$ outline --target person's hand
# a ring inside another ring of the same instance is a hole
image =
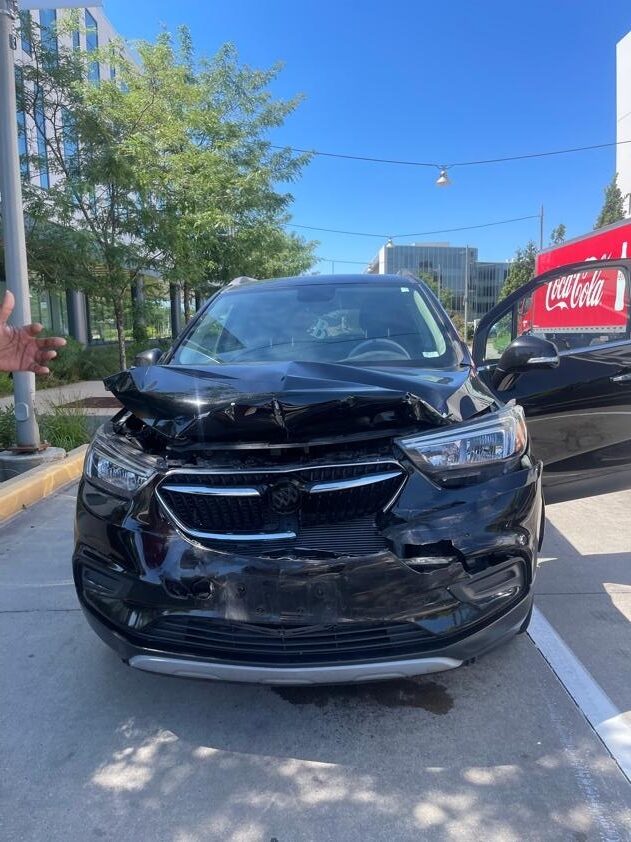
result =
[[[37,338],[44,327],[40,324],[32,324],[19,328],[6,324],[15,306],[15,299],[11,292],[7,290],[0,308],[0,371],[9,372],[15,372],[26,371],[41,375],[49,374],[49,367],[45,364],[57,356],[56,349],[62,347],[66,344],[66,340],[60,337],[53,337]]]

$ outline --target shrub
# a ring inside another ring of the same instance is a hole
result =
[[[12,394],[13,390],[13,386],[12,381],[9,375],[4,372],[0,372],[0,396],[4,396]]]
[[[86,414],[79,409],[51,404],[44,412],[38,413],[38,419],[42,441],[47,441],[51,446],[60,447],[66,450],[71,450],[90,440]],[[16,438],[15,417],[13,404],[4,409],[0,409],[0,449],[7,449],[15,445]]]
[[[15,444],[15,421],[14,406],[11,404],[10,406],[0,409],[0,449],[7,449]]]
[[[56,406],[51,404],[46,412],[39,414],[38,419],[42,441],[47,441],[50,445],[63,448],[68,451],[88,442],[90,438],[86,414],[79,409],[63,406]]]

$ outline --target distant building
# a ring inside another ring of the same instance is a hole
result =
[[[470,296],[472,319],[480,318],[488,312],[497,302],[509,270],[509,262],[478,262],[472,284],[472,290]]]
[[[618,175],[618,183],[624,198],[626,216],[631,217],[631,143],[620,143],[624,141],[631,141],[631,31],[618,42],[616,54],[617,75],[616,92],[617,116],[617,128],[616,139],[619,144],[616,148],[616,168]]]
[[[21,67],[33,61],[33,31],[39,31],[43,42],[49,49],[58,50],[60,43],[69,48],[83,50],[89,54],[119,36],[100,7],[86,7],[79,10],[81,28],[71,33],[56,33],[56,25],[66,10],[54,8],[20,12],[18,36],[15,53],[17,84],[23,84]],[[62,293],[50,291],[31,290],[31,310],[33,320],[42,323],[46,329],[56,334],[73,336],[84,344],[114,340],[116,335],[113,317],[102,300],[95,298],[88,301],[83,293],[72,290]],[[46,191],[59,176],[50,171],[47,163],[35,170],[27,155],[47,160],[46,132],[50,130],[50,115],[45,112],[43,102],[36,122],[22,111],[17,114],[19,152],[21,156],[22,177]],[[116,79],[116,66],[94,60],[87,65],[88,79],[94,82]],[[78,153],[67,140],[64,145],[66,152]],[[5,280],[0,274],[0,295],[5,287]],[[168,311],[164,320],[168,334]]]
[[[21,11],[20,16],[20,29],[16,52],[16,77],[20,83],[20,66],[32,61],[31,31],[34,25],[40,27],[42,40],[50,48],[57,49],[58,40],[63,39],[67,47],[79,48],[88,52],[106,44],[118,35],[100,7],[89,7],[80,10],[84,31],[77,31],[70,35],[56,36],[55,27],[59,17],[65,12],[61,9],[51,8],[38,11]],[[41,322],[45,328],[59,334],[70,334],[84,343],[93,340],[93,332],[89,320],[89,305],[82,293],[70,290],[65,294],[46,291],[31,291],[31,307],[33,320]],[[23,177],[46,190],[54,177],[46,165],[33,172],[25,155],[30,154],[46,158],[46,133],[48,118],[43,111],[37,127],[30,117],[21,112],[17,114],[19,150],[22,157],[21,163]],[[90,64],[88,70],[89,79],[97,81],[102,78],[115,78],[116,68],[96,62]],[[94,302],[94,309],[99,310],[99,303]]]
[[[367,268],[367,272],[373,274],[395,274],[400,271],[407,270],[418,276],[429,276],[440,291],[448,291],[451,296],[451,307],[458,312],[464,312],[465,278],[468,271],[468,315],[471,320],[481,317],[495,304],[509,267],[509,263],[479,262],[477,246],[452,246],[448,242],[416,244],[383,246]]]

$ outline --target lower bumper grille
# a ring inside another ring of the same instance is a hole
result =
[[[235,663],[279,665],[347,662],[357,660],[374,660],[411,655],[419,651],[433,636],[412,622],[396,623],[390,625],[349,623],[330,626],[261,626],[245,624],[230,624],[199,616],[169,615],[155,621],[143,630],[143,636],[152,647]]]
[[[344,523],[299,529],[294,539],[267,540],[263,542],[259,540],[234,540],[226,541],[201,539],[204,544],[213,549],[246,556],[269,557],[281,556],[287,554],[297,556],[303,551],[328,554],[336,556],[349,556],[370,555],[388,549],[388,542],[379,532],[371,516]]]

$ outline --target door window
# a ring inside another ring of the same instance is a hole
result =
[[[513,339],[513,310],[511,309],[500,318],[493,326],[489,332],[486,343],[486,351],[485,355],[486,359],[490,361],[499,359],[505,349]]]
[[[560,352],[605,345],[629,337],[629,287],[626,270],[615,267],[600,267],[569,274],[559,272],[518,300],[510,310],[499,316],[488,332],[485,344],[485,359],[490,362],[498,359],[507,345],[520,334],[531,334],[553,341]]]

